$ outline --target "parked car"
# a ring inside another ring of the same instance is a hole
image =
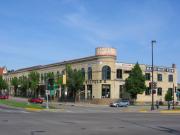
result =
[[[31,103],[38,103],[42,104],[43,103],[43,99],[39,98],[30,98],[28,101]]]
[[[118,100],[118,101],[111,103],[110,102],[110,107],[128,107],[130,103],[129,104],[129,100]]]
[[[0,99],[8,99],[9,97],[9,95],[0,95]]]

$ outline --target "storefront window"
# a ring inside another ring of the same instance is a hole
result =
[[[110,85],[103,84],[102,87],[102,98],[110,98]]]

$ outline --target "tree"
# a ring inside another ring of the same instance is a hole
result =
[[[137,99],[137,94],[141,94],[145,91],[146,87],[145,82],[145,78],[143,74],[142,75],[142,71],[138,63],[136,63],[136,64],[132,70],[129,76],[125,81],[125,87],[128,93],[130,93],[131,98],[133,99]]]
[[[28,76],[29,82],[29,86],[32,91],[32,96],[33,94],[36,98],[37,96],[37,91],[36,91],[38,87],[39,81],[40,76],[38,72],[33,71],[31,72],[30,72]]]
[[[169,89],[165,95],[165,101],[169,102],[168,103],[168,109],[170,109],[170,101],[172,101],[173,100],[171,91]]]
[[[0,90],[7,89],[8,88],[8,84],[6,82],[3,78],[4,77],[0,76]]]
[[[173,97],[172,99],[172,94],[170,90],[169,89],[165,95],[165,101],[172,101]]]
[[[69,65],[66,66],[67,83],[68,90],[71,90],[73,93],[75,100],[75,102],[77,98],[79,100],[80,95],[79,92],[80,94],[80,89],[81,89],[83,88],[83,84],[84,80],[83,74],[81,70],[72,70],[71,66]]]
[[[19,82],[21,94],[21,96],[27,96],[27,90],[29,87],[29,81],[27,77],[25,76],[23,76],[19,78]]]
[[[14,93],[16,97],[17,94],[17,90],[19,83],[19,81],[17,77],[14,77],[13,79],[12,77],[11,84],[12,85],[14,86]]]

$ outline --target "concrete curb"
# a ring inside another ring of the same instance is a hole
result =
[[[180,114],[180,110],[164,110],[160,111],[160,113],[175,113]]]
[[[30,111],[36,112],[40,112],[41,111],[45,109],[43,109],[31,108],[25,108],[25,110]]]
[[[66,110],[62,109],[43,109],[43,111],[50,112],[64,112]]]

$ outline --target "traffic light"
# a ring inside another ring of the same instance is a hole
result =
[[[152,89],[157,89],[157,83],[155,82],[152,83],[151,81],[149,84],[149,88]]]
[[[153,89],[156,89],[157,87],[157,83],[155,82],[153,82]]]
[[[156,90],[154,89],[152,90],[153,94],[156,94]]]

